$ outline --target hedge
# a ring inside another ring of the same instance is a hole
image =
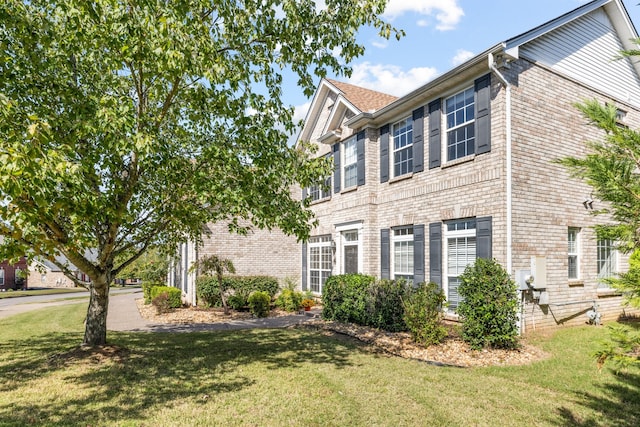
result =
[[[156,286],[151,288],[150,295],[152,301],[161,294],[166,293],[168,297],[168,304],[170,308],[178,308],[182,306],[182,293],[180,289],[174,287],[162,286]]]

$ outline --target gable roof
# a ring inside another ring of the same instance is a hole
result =
[[[350,103],[354,105],[360,112],[371,112],[377,110],[398,99],[398,97],[347,83],[331,79],[325,79],[338,89]]]
[[[498,67],[503,63],[519,59],[522,48],[539,40],[551,33],[601,9],[605,12],[611,23],[611,28],[616,34],[622,49],[639,49],[638,45],[633,42],[638,38],[638,34],[621,0],[594,0],[522,34],[499,43],[491,47],[458,66],[444,73],[393,102],[381,108],[373,113],[363,112],[347,121],[346,125],[355,128],[368,125],[380,125],[393,118],[396,113],[396,109],[401,106],[405,109],[415,108],[440,96],[443,89],[466,81],[472,76],[489,70],[489,62]],[[640,77],[640,61],[632,61],[626,60],[633,69],[636,75]],[[606,60],[611,63],[611,57]]]

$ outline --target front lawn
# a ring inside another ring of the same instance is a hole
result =
[[[554,356],[528,366],[480,368],[445,368],[372,352],[348,338],[299,329],[192,333],[109,333],[110,346],[97,353],[73,350],[81,340],[85,304],[72,304],[13,316],[3,320],[0,341],[0,426],[47,425],[193,426],[230,425],[274,426],[292,425],[329,426],[440,426],[528,426],[532,425],[633,426],[640,425],[640,372],[634,370],[616,377],[608,368],[599,373],[590,355],[599,339],[606,337],[606,328],[590,327],[563,329],[552,335],[540,335],[529,339]]]
[[[30,296],[43,295],[52,295],[70,293],[86,292],[86,289],[77,287],[75,288],[55,288],[18,290],[9,290],[0,292],[0,299]]]

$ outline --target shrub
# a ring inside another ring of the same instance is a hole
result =
[[[322,317],[327,320],[334,320],[346,322],[350,322],[365,325],[367,317],[367,290],[370,285],[375,282],[375,278],[371,276],[359,274],[343,274],[329,277],[325,283],[323,289],[322,297],[323,307]]]
[[[406,330],[406,325],[404,319],[404,309],[402,301],[408,297],[412,292],[412,287],[404,279],[398,280],[380,280],[372,282],[368,287],[366,294],[366,316],[364,320],[364,325],[393,332]]]
[[[236,294],[229,296],[228,301],[229,307],[230,307],[235,310],[240,310],[246,306],[247,304],[247,299],[245,299],[243,295]]]
[[[271,298],[268,292],[264,291],[255,291],[249,296],[248,301],[249,308],[252,314],[256,317],[267,317],[270,309]]]
[[[457,311],[462,317],[462,337],[473,349],[479,349],[484,347],[503,348],[516,348],[518,344],[518,334],[516,322],[518,305],[516,293],[516,286],[506,271],[496,261],[479,258],[474,264],[468,266],[460,277],[461,281],[458,291],[462,300]]]
[[[156,308],[156,312],[159,314],[167,313],[171,310],[169,302],[169,297],[167,292],[163,292],[152,299],[152,305]]]
[[[218,307],[222,306],[222,302],[217,279],[212,276],[199,276],[196,281],[196,292],[198,301],[198,305],[201,305],[205,307]]]
[[[442,323],[443,312],[442,311],[442,305],[446,298],[442,290],[434,283],[422,284],[407,298],[403,300],[404,314],[404,321],[408,329],[416,342],[427,346],[440,343],[446,337],[447,332]]]
[[[275,277],[267,276],[236,276],[227,278],[224,280],[225,284],[225,289],[233,290],[234,294],[242,296],[246,302],[252,291],[266,291],[272,299],[278,291],[279,287],[277,279]]]
[[[163,284],[159,282],[147,281],[143,281],[141,287],[142,285],[144,303],[149,305],[152,301],[151,291],[153,287],[163,286]]]
[[[163,301],[164,297],[159,300],[158,304],[161,304],[165,312],[172,308],[178,308],[182,306],[182,302],[181,299],[182,293],[180,289],[174,287],[160,286],[156,286],[151,289],[151,296],[152,302],[158,309],[158,305],[156,304],[156,299],[160,296],[166,294],[166,302]]]
[[[301,307],[302,301],[304,297],[303,293],[290,288],[286,288],[281,291],[274,304],[279,308],[288,312],[293,312],[299,310]]]

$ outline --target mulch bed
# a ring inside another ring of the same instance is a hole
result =
[[[404,358],[422,361],[438,365],[462,367],[474,367],[524,365],[548,358],[549,354],[534,346],[527,344],[525,340],[519,349],[513,350],[490,349],[472,350],[459,336],[456,325],[452,323],[447,324],[449,335],[442,344],[425,347],[414,342],[408,333],[393,333],[353,324],[313,319],[296,327],[316,330],[331,334],[338,334],[350,337],[366,344],[373,351]],[[230,315],[225,315],[221,308],[213,308],[207,309],[195,307],[177,309],[168,313],[158,314],[154,306],[144,304],[142,300],[137,300],[138,308],[143,318],[156,323],[180,324],[226,322],[230,320],[247,319],[253,318],[250,313],[231,310]],[[272,310],[269,316],[279,316],[292,314],[279,310]]]

